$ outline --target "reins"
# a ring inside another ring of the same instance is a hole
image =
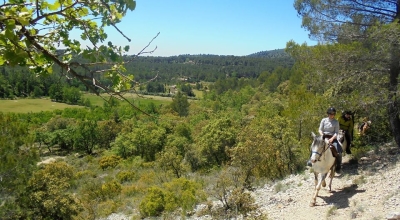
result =
[[[329,144],[324,144],[324,150],[320,153],[316,151],[311,151],[311,152],[316,154],[320,156],[319,157],[317,161],[320,161],[320,159],[323,153],[329,149],[329,145],[331,145],[331,143],[327,143]],[[325,147],[326,146],[328,147]]]

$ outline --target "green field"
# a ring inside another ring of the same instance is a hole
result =
[[[70,105],[62,103],[53,102],[49,99],[17,99],[15,100],[0,100],[0,112],[5,112],[24,113],[35,112],[48,111],[52,111],[57,109],[74,108],[83,108],[82,106],[72,105]]]
[[[0,112],[28,113],[29,112],[52,111],[57,109],[74,108],[83,108],[83,106],[74,105],[70,105],[63,103],[53,102],[47,98],[43,98],[41,99],[27,99],[5,100],[0,100]],[[167,97],[155,96],[147,95],[139,96],[135,94],[126,94],[125,97],[136,106],[146,105],[150,103],[153,103],[157,105],[169,105],[172,101],[172,97]],[[104,99],[107,100],[109,99],[109,95],[102,95],[102,97],[92,94],[87,93],[82,95],[84,100],[89,99],[92,106],[98,106],[102,107],[104,103]],[[193,90],[197,98],[202,98],[202,91]],[[122,105],[127,104],[126,102],[122,101],[121,102]]]
[[[141,105],[145,105],[152,102],[157,105],[162,104],[164,105],[172,102],[172,98],[171,97],[151,96],[150,95],[140,96],[140,97],[135,94],[128,94],[123,97],[126,97],[128,101],[133,102],[136,106]],[[85,99],[89,99],[92,106],[103,106],[104,100],[108,100],[109,96],[110,95],[102,95],[102,97],[92,94],[84,94],[83,97]],[[121,101],[121,104],[127,104],[123,101]]]
[[[57,109],[74,108],[83,108],[83,106],[74,105],[70,105],[63,103],[53,102],[47,98],[41,99],[27,99],[5,100],[0,100],[0,111],[5,113],[9,112],[20,113],[38,112],[45,111],[52,111]],[[165,105],[169,104],[172,100],[172,98],[168,97],[150,96],[138,97],[135,95],[126,96],[129,101],[133,102],[136,106],[145,105],[152,102],[157,105],[161,104]],[[93,94],[84,94],[83,97],[85,99],[89,99],[92,106],[103,106],[104,100],[100,97]],[[102,96],[107,100],[109,96]],[[128,104],[125,102],[121,101],[121,104]]]

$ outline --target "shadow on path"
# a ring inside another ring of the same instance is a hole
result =
[[[353,196],[358,193],[362,193],[366,191],[367,190],[360,190],[356,189],[359,187],[355,184],[352,185],[339,190],[334,190],[332,191],[330,196],[317,196],[323,199],[327,204],[334,204],[338,209],[341,208],[345,208],[349,207],[349,199]]]

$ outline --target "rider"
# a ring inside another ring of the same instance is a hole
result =
[[[341,117],[338,118],[339,123],[340,127],[341,130],[345,131],[345,137],[347,141],[347,145],[346,152],[347,154],[351,154],[351,150],[350,150],[353,133],[354,125],[353,121],[351,117],[352,115],[351,111],[344,111]]]
[[[319,134],[325,138],[323,139],[328,138],[329,143],[333,145],[336,149],[337,153],[336,160],[336,165],[335,169],[337,173],[340,173],[341,169],[342,157],[342,149],[336,138],[338,134],[339,130],[339,123],[335,118],[336,113],[336,109],[332,107],[329,107],[327,111],[328,117],[322,119],[320,123],[319,130]]]

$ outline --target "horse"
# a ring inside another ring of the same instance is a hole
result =
[[[364,121],[358,128],[359,133],[361,136],[365,135],[366,131],[370,128],[371,124],[371,121]]]
[[[347,140],[345,136],[345,132],[347,132],[343,130],[339,130],[339,132],[337,136],[337,139],[340,144],[342,148],[343,152],[346,152],[346,148],[348,147],[347,144]]]
[[[334,176],[335,172],[335,166],[336,158],[334,157],[329,145],[328,139],[325,139],[321,136],[316,135],[312,132],[313,141],[311,147],[311,158],[310,158],[315,179],[315,191],[310,204],[311,207],[315,206],[316,202],[316,198],[321,187],[325,187],[326,183],[325,179],[330,171],[329,191],[331,191],[332,180]],[[321,177],[318,181],[318,174],[321,174]]]

